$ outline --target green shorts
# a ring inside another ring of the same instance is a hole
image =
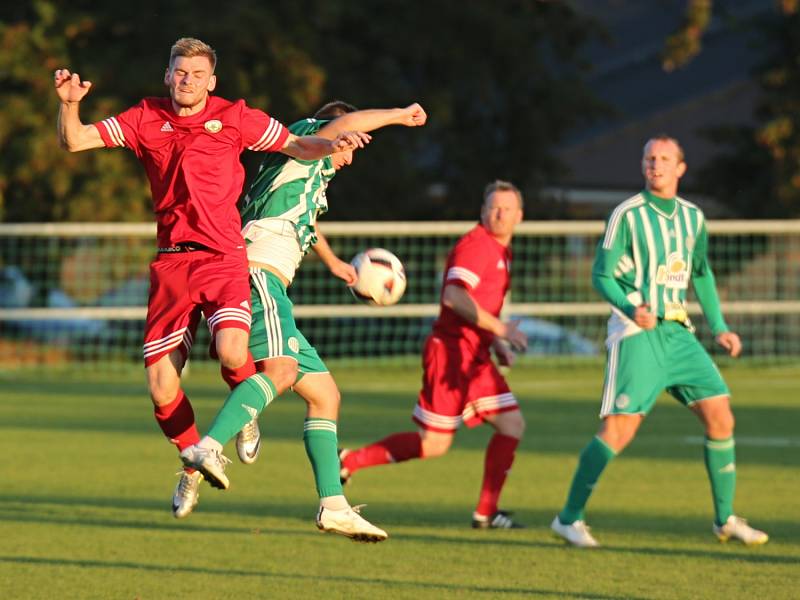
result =
[[[249,343],[249,349],[256,362],[267,359],[281,357],[292,358],[298,362],[299,378],[308,373],[327,373],[328,369],[314,348],[297,328],[292,312],[293,304],[287,294],[286,288],[277,276],[266,270],[250,267],[250,276],[252,319]]]
[[[660,321],[655,329],[645,331],[612,343],[608,349],[602,404],[600,417],[616,414],[647,414],[652,408],[660,392],[664,389],[687,407],[702,399],[731,394],[714,362],[695,336],[682,325],[673,321]]]

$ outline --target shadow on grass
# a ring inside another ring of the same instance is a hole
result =
[[[146,512],[157,510],[167,514],[161,502],[135,501],[129,499],[59,498],[3,497],[0,501],[0,522],[66,525],[192,533],[225,533],[235,535],[319,536],[307,510],[280,504],[226,504],[224,508],[207,507],[183,521],[170,520],[166,517],[147,518]],[[377,522],[388,529],[395,543],[406,541],[421,542],[429,546],[438,544],[489,547],[495,546],[528,549],[536,548],[570,552],[588,552],[568,546],[556,538],[545,541],[537,539],[552,518],[552,513],[543,511],[520,511],[521,521],[530,524],[538,524],[526,530],[504,531],[471,530],[463,523],[463,529],[453,530],[463,522],[453,523],[452,511],[422,504],[420,510],[410,512],[405,504],[387,504],[371,513],[378,516]],[[684,535],[690,545],[707,542],[709,549],[687,547],[623,546],[605,545],[599,549],[587,551],[620,554],[645,554],[654,556],[696,558],[768,564],[800,565],[800,557],[769,554],[769,547],[749,548],[736,544],[720,549],[710,532],[710,523],[698,518],[645,517],[622,513],[597,512],[597,516],[608,533],[638,534],[651,540],[660,535]],[[256,527],[226,526],[203,523],[204,516],[218,519],[227,515],[298,521],[303,530],[293,527],[275,527],[265,523]],[[81,514],[73,510],[66,514],[59,514],[49,507],[65,507],[112,508],[124,512],[119,518],[90,514]],[[784,537],[797,539],[797,523],[770,520],[762,524],[768,531],[781,531]],[[431,528],[423,534],[412,532],[393,534],[392,527]],[[675,544],[674,539],[663,537],[664,544]]]
[[[548,589],[536,589],[516,587],[497,587],[473,585],[461,585],[423,581],[402,581],[371,577],[310,575],[304,572],[290,573],[283,572],[279,573],[251,570],[186,566],[165,566],[123,561],[106,561],[16,556],[0,556],[0,563],[93,569],[122,569],[161,573],[176,573],[215,575],[228,579],[232,576],[264,578],[280,580],[301,581],[323,583],[343,583],[400,588],[421,588],[425,590],[472,593],[497,594],[513,594],[537,596],[577,598],[589,600],[616,600],[620,599],[644,600],[644,597],[572,592]]]

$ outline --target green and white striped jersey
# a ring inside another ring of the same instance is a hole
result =
[[[326,191],[329,182],[336,174],[330,156],[315,161],[302,161],[277,152],[266,156],[260,167],[259,172],[245,197],[241,212],[242,224],[267,219],[277,219],[291,222],[295,230],[301,254],[305,255],[317,240],[315,228],[317,217],[328,210]],[[289,127],[290,132],[298,136],[313,135],[328,122],[310,118],[296,122]]]
[[[727,330],[719,305],[713,274],[707,259],[708,238],[704,216],[699,207],[681,198],[663,199],[644,191],[618,205],[608,219],[605,232],[598,245],[592,275],[593,284],[603,297],[612,304],[612,318],[609,322],[609,338],[616,338],[634,334],[641,330],[630,320],[637,306],[644,304],[661,319],[678,321],[693,329],[687,313],[687,293],[690,279],[714,334]]]

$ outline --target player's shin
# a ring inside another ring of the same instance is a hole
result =
[[[198,442],[200,438],[195,422],[194,412],[188,398],[180,389],[175,399],[168,404],[154,407],[154,415],[165,436],[178,447],[179,452]]]
[[[240,430],[260,413],[276,396],[276,390],[271,380],[263,374],[257,373],[244,381],[231,392],[213,422],[206,436],[223,445],[236,435]]]
[[[582,520],[585,506],[600,476],[607,465],[617,454],[596,435],[583,450],[580,456],[578,465],[571,484],[566,504],[558,517],[561,524],[570,524],[578,520]]]
[[[252,356],[249,351],[247,354],[247,361],[241,366],[236,368],[232,368],[221,365],[220,368],[221,375],[223,379],[229,387],[232,390],[241,383],[256,373],[256,367]]]
[[[319,499],[332,498],[331,502],[336,502],[344,499],[339,472],[340,468],[338,455],[337,426],[336,421],[319,418],[307,418],[304,423],[304,446],[313,470]],[[335,510],[347,507],[345,506],[331,506],[326,507]]]
[[[710,482],[715,514],[715,522],[717,526],[723,525],[733,513],[733,502],[735,493],[736,479],[735,448],[734,437],[720,440],[705,439],[704,450],[705,464]]]
[[[483,481],[478,504],[475,513],[479,515],[489,517],[498,511],[498,500],[509,471],[513,463],[519,439],[499,433],[495,433],[488,444],[485,459]]]

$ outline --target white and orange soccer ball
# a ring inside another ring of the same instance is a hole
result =
[[[371,248],[357,254],[351,262],[357,273],[358,279],[355,285],[350,288],[354,296],[361,301],[374,305],[385,306],[396,304],[404,294],[406,287],[406,276],[403,264],[394,254],[384,248]]]

